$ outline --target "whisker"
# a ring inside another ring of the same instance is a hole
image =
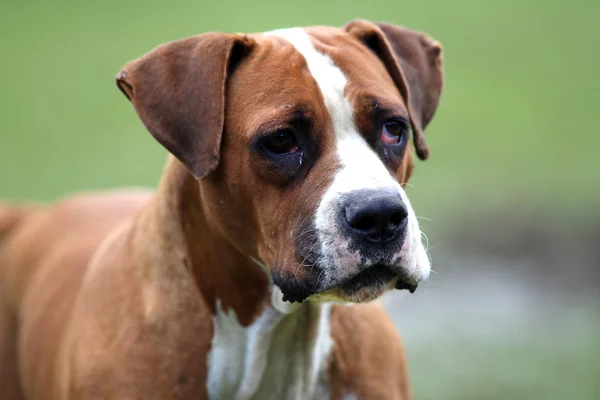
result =
[[[311,233],[317,232],[318,230],[314,228],[310,228],[296,236],[296,240],[305,235]]]
[[[315,287],[318,288],[319,288],[319,282],[322,275],[324,271],[324,269],[322,269],[316,281],[316,283]]]
[[[440,242],[438,242],[432,246],[427,248],[427,250],[431,250],[435,248],[436,247],[442,243]]]
[[[421,235],[423,236],[426,242],[425,249],[426,247],[426,251],[429,247],[429,240],[427,235],[421,230],[420,231]]]
[[[298,224],[297,226],[302,226],[306,220],[311,214],[310,213],[306,213],[302,218]],[[308,232],[312,230],[315,231],[317,230],[313,228],[312,229],[312,225],[308,230],[298,235],[296,239],[300,237]]]
[[[315,242],[313,246],[311,247],[307,253],[307,254],[299,265],[295,273],[294,278],[295,280],[297,277],[297,275],[299,271],[302,267],[304,263],[310,255],[313,250],[319,245],[319,241],[317,240],[315,240]],[[314,267],[314,263],[311,267],[311,268]]]

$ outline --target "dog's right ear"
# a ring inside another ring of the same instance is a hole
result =
[[[423,130],[433,117],[438,105],[443,85],[442,50],[440,43],[432,39],[425,34],[402,27],[385,23],[375,23],[365,20],[354,20],[345,26],[346,31],[360,40],[378,56],[384,64],[401,93],[407,103],[414,135],[413,139],[417,155],[423,160],[428,158],[429,150],[424,137]]]
[[[142,57],[128,63],[116,77],[117,85],[133,104],[139,117],[153,137],[186,166],[197,179],[202,179],[215,170],[219,162],[221,140],[224,122],[226,80],[232,64],[239,61],[253,46],[254,41],[246,36],[217,33],[208,33],[164,44],[156,48]]]

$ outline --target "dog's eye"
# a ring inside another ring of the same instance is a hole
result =
[[[292,154],[298,151],[299,147],[294,134],[288,130],[284,130],[276,133],[269,137],[264,143],[264,147],[271,153],[279,155]]]
[[[384,123],[382,128],[381,137],[381,142],[385,144],[391,145],[395,145],[400,144],[405,136],[405,132],[408,130],[407,124],[401,121],[391,120]]]

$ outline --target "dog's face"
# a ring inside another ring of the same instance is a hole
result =
[[[402,185],[409,180],[413,165],[410,129],[412,127],[417,154],[426,159],[428,152],[421,131],[434,114],[442,84],[440,46],[424,35],[389,25],[377,25],[357,20],[345,28],[296,28],[243,37],[230,35],[211,40],[207,51],[204,44],[163,49],[162,54],[135,61],[135,68],[128,68],[117,79],[152,134],[199,178],[201,197],[210,225],[241,252],[268,265],[274,282],[288,301],[302,301],[308,297],[360,302],[374,299],[390,288],[414,290],[420,281],[427,278],[430,268],[417,220]],[[225,55],[220,64],[211,59],[204,62],[215,65],[188,67],[193,58],[180,56],[201,46],[204,52],[217,51],[213,58]],[[198,85],[192,81],[203,80],[211,67],[217,82],[205,82],[204,91],[184,85]],[[156,89],[156,82],[142,77],[160,72],[170,85]],[[142,87],[154,83],[153,100],[144,101]],[[180,113],[165,127],[165,116],[157,120],[155,113]],[[162,105],[163,100],[156,100],[157,91],[178,104]],[[218,125],[215,128],[188,125],[196,123]],[[182,115],[175,107],[193,107]],[[181,130],[188,129],[182,141]],[[164,65],[156,66],[156,58]]]

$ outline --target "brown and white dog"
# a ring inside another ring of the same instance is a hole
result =
[[[430,267],[415,215],[403,188],[413,169],[410,127],[417,155],[424,160],[429,154],[422,132],[436,110],[442,87],[441,46],[423,34],[396,26],[355,20],[342,29],[326,27],[295,28],[250,35],[209,33],[165,44],[126,65],[116,80],[149,131],[171,154],[157,193],[125,192],[74,196],[52,207],[0,208],[0,229],[4,234],[0,258],[0,399],[105,399],[407,399],[411,398],[401,340],[379,304],[370,302],[392,288],[413,290],[428,277]]]

